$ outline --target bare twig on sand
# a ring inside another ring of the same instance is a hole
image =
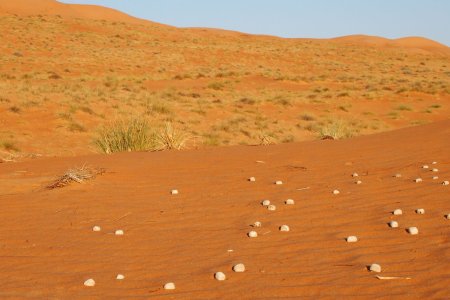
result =
[[[73,168],[67,171],[50,184],[45,187],[51,189],[59,188],[64,187],[73,182],[82,183],[87,180],[94,179],[97,175],[102,174],[106,171],[103,169],[92,168],[85,165],[81,167]]]
[[[409,280],[412,278],[408,277],[396,277],[382,276],[376,275],[375,277],[380,280],[397,280],[402,279]]]

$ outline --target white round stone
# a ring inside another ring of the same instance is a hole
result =
[[[249,231],[247,235],[251,238],[256,238],[258,235],[259,234],[255,231]]]
[[[393,228],[398,228],[399,225],[397,221],[390,221],[389,224],[390,227]]]
[[[124,235],[124,231],[122,230],[116,230],[115,233],[115,235],[120,236]]]
[[[433,172],[437,172],[440,171],[436,168],[433,168],[432,171]]]
[[[91,229],[95,232],[97,232],[101,231],[101,227],[99,226],[95,226]]]
[[[282,232],[289,232],[290,230],[289,226],[287,225],[283,225],[278,229]]]
[[[413,235],[417,235],[419,232],[417,227],[409,227],[407,230],[409,234]]]
[[[168,282],[170,283],[166,283],[164,286],[164,289],[167,290],[175,290],[175,284],[172,282]]]
[[[447,214],[446,217],[446,219],[450,220],[450,214]]]
[[[438,163],[435,161],[431,163],[434,165]]]
[[[178,195],[179,193],[179,191],[175,189],[171,191],[171,194],[174,195]]]
[[[276,181],[275,184],[277,185],[281,185],[284,183],[281,181]]]
[[[253,226],[253,227],[257,227],[258,228],[262,226],[262,223],[258,221],[254,223]]]
[[[271,202],[269,201],[271,200],[264,200],[260,203],[264,206],[269,206]]]
[[[352,177],[358,177],[359,176],[358,173],[354,173],[353,172]]]
[[[402,215],[403,213],[401,209],[396,209],[393,211],[393,215]]]
[[[292,199],[287,199],[285,202],[286,205],[294,205],[295,203],[296,202]]]
[[[398,173],[393,176],[396,178],[401,178],[402,176],[402,175]]]
[[[346,238],[346,241],[349,243],[354,243],[358,241],[358,238],[355,236],[350,236]]]
[[[95,280],[93,279],[89,279],[84,282],[84,286],[91,287],[95,286]]]
[[[126,277],[122,274],[118,274],[116,277],[117,280],[124,280],[125,278]]]
[[[274,205],[270,205],[266,208],[270,211],[275,211],[276,210],[276,206]]]
[[[418,209],[416,211],[417,214],[425,214],[425,210],[422,208]]]
[[[442,185],[447,186],[450,184],[449,181],[444,181],[442,184]]]
[[[334,189],[333,194],[336,195],[340,194],[340,191],[339,190],[335,190]]]
[[[421,179],[423,178],[416,178],[414,181],[417,183],[424,181]]]
[[[256,180],[256,178],[254,177],[250,177],[248,180],[251,182],[255,182]]]
[[[358,185],[362,184],[362,181],[359,180],[354,183]]]
[[[381,271],[381,266],[378,264],[371,264],[369,270],[372,272],[380,273]]]
[[[423,165],[422,168],[424,169],[428,169],[430,167],[427,165]]]
[[[241,263],[237,264],[233,266],[233,271],[238,273],[246,271],[245,270],[245,265]]]
[[[433,176],[432,179],[435,180],[439,179],[439,177],[437,176]]]
[[[214,275],[215,279],[219,281],[223,281],[226,280],[226,275],[222,272],[216,272]]]

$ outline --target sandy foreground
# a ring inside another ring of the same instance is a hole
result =
[[[0,213],[0,299],[7,299],[361,299],[448,299],[450,282],[450,221],[443,216],[450,213],[450,186],[442,186],[442,181],[450,179],[450,120],[428,125],[341,141],[319,141],[260,147],[243,146],[178,152],[136,153],[31,160],[27,162],[0,164],[0,200],[3,204]],[[85,164],[105,168],[106,173],[85,184],[73,184],[62,189],[48,190],[42,187],[67,169]],[[408,277],[412,279],[379,280],[366,267],[377,262],[382,268],[381,276]],[[259,203],[267,198],[278,208],[270,212]],[[246,269],[245,273],[234,273],[231,266],[244,262]],[[223,271],[228,279],[221,282],[214,280],[214,272]],[[167,282],[175,282],[176,290],[167,292],[162,286]],[[416,225],[419,235],[409,235],[405,229]],[[86,287],[82,284],[91,277],[96,281],[95,287]],[[346,243],[345,238],[351,235],[358,236],[358,243]],[[400,228],[389,228],[387,222],[397,220]],[[280,232],[278,227],[285,224],[290,227],[290,232]],[[246,237],[251,229],[258,232],[258,238]],[[399,207],[404,215],[394,216],[391,212]],[[254,229],[249,225],[260,220],[262,227]],[[295,205],[283,205],[288,198],[295,199]],[[425,209],[424,216],[414,213],[417,208]],[[113,235],[118,228],[124,231],[124,236]],[[101,226],[102,232],[92,232],[94,225]],[[126,275],[123,281],[116,280],[116,274]],[[170,195],[171,189],[179,189],[179,195]],[[282,180],[284,185],[274,185],[275,180]],[[341,192],[337,196],[331,192],[336,189]],[[257,182],[246,180],[253,175]],[[414,183],[419,176],[424,182]],[[355,172],[359,174],[358,179],[351,176]],[[422,169],[426,163],[431,169]],[[402,178],[393,178],[399,172]]]

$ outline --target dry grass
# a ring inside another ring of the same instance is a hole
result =
[[[88,180],[94,179],[97,175],[102,174],[106,171],[103,169],[94,168],[83,165],[82,167],[78,167],[67,170],[64,174],[60,176],[51,183],[45,187],[49,189],[61,188],[66,186],[73,182],[82,183]]]
[[[172,123],[166,123],[165,126],[157,136],[157,150],[180,150],[186,148],[186,143],[189,139],[189,136],[183,132],[173,127]]]

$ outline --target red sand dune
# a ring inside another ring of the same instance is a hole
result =
[[[2,268],[0,275],[0,299],[46,298],[53,299],[387,299],[448,299],[450,240],[450,222],[443,215],[450,212],[449,187],[439,183],[450,178],[450,120],[428,125],[341,141],[319,141],[263,147],[232,147],[193,151],[146,153],[125,153],[108,156],[95,155],[80,157],[43,159],[13,164],[0,164],[0,199],[4,204],[0,213],[0,256]],[[67,169],[85,164],[106,168],[106,173],[92,181],[54,190],[41,188],[54,177]],[[410,280],[378,280],[365,267],[372,263],[380,263],[383,276],[411,277]],[[250,239],[245,235],[254,221],[262,222],[258,238]],[[259,204],[262,199],[269,199],[279,208],[272,213]],[[241,262],[247,266],[246,273],[232,273],[231,266]],[[215,271],[224,271],[229,278],[223,283],[213,279]],[[176,282],[176,291],[164,291],[161,286],[168,281]],[[418,226],[420,233],[416,236],[407,235],[405,228],[409,226]],[[437,160],[438,173],[420,168]],[[97,284],[93,288],[84,287],[82,282],[93,277]],[[400,229],[391,229],[386,224],[395,218],[400,224]],[[360,240],[353,244],[346,243],[344,238],[355,234]],[[404,210],[404,216],[394,217],[390,212],[398,207]],[[287,233],[278,232],[278,226],[288,224],[292,230]],[[288,208],[282,202],[290,197],[297,202]],[[360,174],[361,185],[354,184],[353,171]],[[119,237],[111,234],[117,229],[123,229],[126,235]],[[425,208],[426,215],[414,214],[416,208]],[[102,232],[91,232],[94,225],[102,226]],[[115,279],[119,272],[127,278],[120,282]],[[170,196],[172,188],[179,189],[180,195]],[[273,185],[274,180],[284,180],[284,186]],[[251,183],[245,179],[254,175],[258,181]],[[331,192],[338,188],[341,193],[335,197]],[[403,178],[392,178],[394,173],[401,173]],[[420,175],[422,183],[412,182]],[[430,178],[438,174],[439,181]]]

